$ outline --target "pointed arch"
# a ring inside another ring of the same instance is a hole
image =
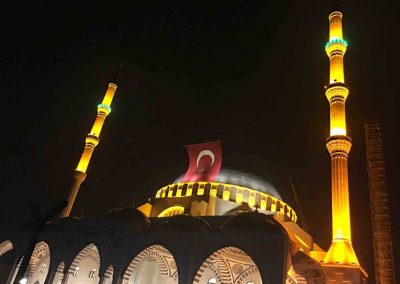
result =
[[[236,247],[226,247],[221,249],[220,249],[209,256],[200,267],[193,281],[194,284],[203,283],[216,283],[220,284],[224,283],[241,284],[246,284],[250,283],[255,284],[262,284],[262,279],[257,266],[248,254]]]
[[[48,273],[50,264],[50,250],[49,246],[46,242],[42,241],[35,245],[33,252],[29,261],[28,274],[28,279],[27,284],[39,283],[40,284],[44,283]]]
[[[63,260],[62,262],[58,264],[55,274],[53,279],[52,284],[61,284],[64,277],[64,274],[65,264]]]
[[[113,280],[113,277],[114,269],[113,265],[109,265],[106,270],[103,276],[103,280],[102,284],[111,284]]]
[[[178,284],[178,271],[175,260],[171,253],[164,246],[158,245],[153,245],[143,250],[131,261],[124,274],[122,284],[137,284],[142,283],[155,284],[159,283],[172,284]]]
[[[99,277],[98,273],[100,268],[100,255],[99,251],[97,247],[93,242],[82,249],[74,259],[68,271],[68,279],[66,280],[66,284],[97,284],[99,281]]]
[[[16,277],[22,264],[22,262],[24,258],[24,256],[22,256],[19,260],[17,264],[14,269],[13,274],[12,272],[11,282],[9,283],[14,283]]]
[[[11,241],[9,240],[7,240],[0,243],[0,256],[13,249],[13,245]]]

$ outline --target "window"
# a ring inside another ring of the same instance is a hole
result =
[[[251,281],[247,281],[246,284],[255,284],[255,282]]]
[[[43,264],[40,268],[39,272],[42,273],[44,273],[46,266],[46,264]]]
[[[89,278],[94,278],[96,269],[94,267],[89,273]]]
[[[217,282],[216,278],[215,277],[212,277],[208,280],[207,284],[216,284]]]
[[[79,271],[79,267],[76,267],[73,273],[73,276],[77,276]]]

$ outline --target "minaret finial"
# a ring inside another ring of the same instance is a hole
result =
[[[70,193],[68,199],[68,203],[62,212],[61,217],[68,217],[70,214],[75,201],[77,195],[79,191],[81,183],[85,180],[86,176],[86,171],[88,167],[91,157],[96,146],[98,145],[99,141],[100,134],[106,118],[111,112],[111,105],[117,86],[114,81],[113,83],[109,83],[107,90],[102,102],[97,107],[97,116],[95,121],[90,132],[87,136],[85,140],[85,147],[77,167],[74,172],[73,178],[73,182]]]

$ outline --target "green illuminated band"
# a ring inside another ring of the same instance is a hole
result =
[[[96,107],[101,108],[108,110],[109,114],[111,111],[111,107],[107,105],[103,104],[100,104]]]
[[[330,41],[326,43],[325,48],[326,50],[330,45],[335,44],[343,44],[347,49],[348,44],[346,40],[342,39],[340,39],[334,38],[336,39],[331,39]]]

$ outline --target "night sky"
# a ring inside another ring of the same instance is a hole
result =
[[[325,140],[329,133],[329,106],[324,94],[324,85],[328,85],[329,61],[323,48],[328,38],[329,1],[231,1],[217,4],[213,1],[193,3],[173,1],[166,3],[141,3],[85,4],[81,1],[21,3],[3,10],[0,67],[1,109],[0,188],[2,195],[0,222],[2,230],[26,230],[32,217],[30,206],[38,206],[43,213],[68,195],[71,178],[84,146],[84,139],[95,119],[97,104],[101,101],[108,84],[116,74],[120,61],[125,61],[117,82],[119,86],[97,148],[93,157],[73,211],[75,216],[94,219],[114,208],[140,205],[158,190],[186,171],[187,161],[184,145],[221,139],[223,150],[223,167],[248,172],[272,182],[287,202],[295,207],[287,177],[292,178],[312,236],[325,250],[329,247],[331,236],[331,219],[330,158],[325,148]],[[366,117],[377,116],[382,125],[396,254],[400,256],[400,226],[395,225],[400,217],[399,203],[400,133],[399,77],[400,11],[396,1],[356,1],[345,1],[341,6],[344,13],[344,36],[350,45],[345,57],[345,76],[351,90],[346,104],[348,133],[354,141],[349,163],[353,243],[360,261],[373,279],[369,194],[367,179],[363,121]]]

